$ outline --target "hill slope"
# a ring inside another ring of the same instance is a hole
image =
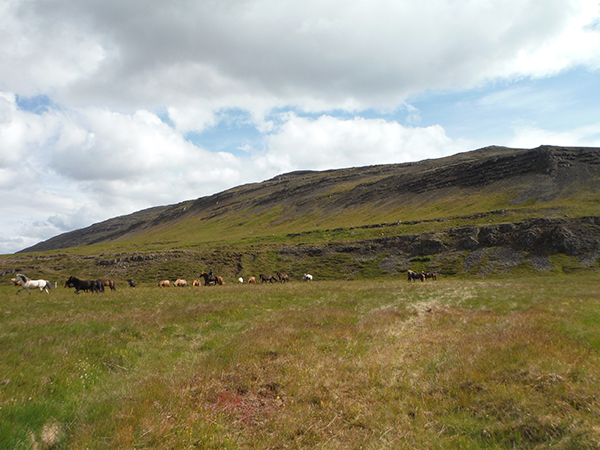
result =
[[[386,222],[434,220],[451,217],[470,217],[467,221],[476,223],[479,216],[493,211],[511,209],[516,219],[569,213],[576,216],[592,215],[598,211],[600,186],[600,149],[544,146],[533,149],[512,149],[501,147],[489,147],[444,158],[414,163],[383,165],[318,172],[304,171],[285,174],[263,182],[241,186],[213,195],[168,206],[157,207],[98,223],[86,228],[59,235],[21,251],[34,252],[97,244],[120,243],[122,249],[187,247],[204,242],[233,242],[249,238],[262,239],[278,234],[305,233],[318,229],[368,226]]]

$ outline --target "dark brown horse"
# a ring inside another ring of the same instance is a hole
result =
[[[210,275],[206,272],[202,272],[200,275],[200,277],[204,278],[205,284],[205,286],[214,285],[215,283],[215,277]]]
[[[72,276],[65,282],[65,288],[75,288],[75,293],[78,294],[80,290],[86,291],[90,290],[95,293],[98,288],[96,281],[92,280],[82,280]]]
[[[260,275],[261,283],[268,282],[272,283],[276,282],[276,280],[273,276],[265,274],[262,274]]]
[[[408,282],[419,279],[417,280],[425,281],[425,277],[423,272],[419,273],[417,273],[411,270],[408,270],[407,274],[408,276]]]
[[[436,272],[428,272],[423,274],[426,280],[430,278],[434,280],[437,280],[437,276]]]
[[[214,285],[224,285],[225,283],[222,277],[213,275],[213,276],[209,275],[207,272],[203,272],[199,275],[205,280],[205,286]]]

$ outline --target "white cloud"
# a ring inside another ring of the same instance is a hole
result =
[[[396,107],[410,93],[456,86],[467,88],[496,77],[542,76],[580,64],[597,67],[600,48],[599,33],[587,26],[598,14],[598,3],[592,0],[528,0],[465,2],[441,0],[427,2],[312,0],[301,2],[245,0],[226,2],[198,2],[187,0],[168,2],[147,1],[142,6],[128,2],[109,1],[100,3],[69,0],[57,0],[48,3],[11,0],[3,11],[7,18],[0,30],[11,42],[0,55],[0,77],[6,84],[4,90],[29,92],[39,89],[54,91],[62,103],[92,102],[98,105],[148,109],[166,105],[174,111],[196,109],[203,112],[198,122],[210,123],[211,112],[223,108],[240,107],[261,112],[277,106],[294,105],[310,111]]]
[[[15,96],[11,94],[0,92],[0,168],[9,168],[15,166],[26,167],[26,164],[32,153],[37,153],[37,149],[41,147],[49,136],[50,130],[55,126],[53,119],[48,116],[40,116],[19,110],[16,104]]]
[[[579,127],[571,130],[559,132],[558,131],[546,130],[536,127],[530,126],[518,127],[508,145],[512,147],[521,148],[530,148],[545,144],[549,145],[568,146],[595,147],[600,147],[600,122],[595,124]]]
[[[469,145],[467,141],[454,141],[448,137],[442,127],[436,126],[421,128],[406,127],[394,122],[389,122],[382,119],[366,119],[358,117],[346,120],[324,115],[315,120],[293,116],[282,125],[279,131],[271,136],[268,141],[268,151],[256,159],[257,166],[265,170],[270,168],[280,173],[302,169],[322,170],[336,168],[363,166],[390,163],[398,163],[445,156],[464,150]]]
[[[51,2],[46,5],[42,3],[17,0],[5,0],[0,5],[0,43],[0,90],[7,90],[25,95],[33,95],[43,91],[60,89],[94,73],[105,57],[108,50],[101,45],[101,37],[90,32],[85,22],[69,20],[67,15],[53,19],[54,14],[50,14],[38,7],[52,7]]]
[[[0,97],[0,153],[3,166],[0,170],[0,215],[6,219],[0,227],[0,237],[4,235],[5,251],[14,251],[23,241],[10,238],[10,233],[15,233],[15,220],[19,222],[18,233],[29,245],[56,234],[115,216],[152,206],[173,203],[186,199],[195,198],[228,188],[243,181],[241,160],[227,152],[213,153],[190,143],[177,131],[162,122],[155,114],[142,110],[129,115],[96,108],[66,111],[52,109],[40,115],[18,109],[14,96],[3,93]]]

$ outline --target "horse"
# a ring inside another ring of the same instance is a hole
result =
[[[408,280],[409,282],[418,279],[422,281],[422,282],[425,281],[425,277],[423,272],[419,273],[417,273],[411,270],[408,270],[407,274],[408,276]]]
[[[243,284],[244,281],[242,277],[239,277],[238,280],[238,284]]]
[[[211,275],[206,272],[202,272],[200,275],[203,279],[204,277],[205,285],[205,286],[214,285],[215,283],[215,276],[213,275]]]
[[[429,273],[424,273],[425,280],[430,278],[434,280],[437,280],[437,274],[434,272],[427,272]]]
[[[101,280],[104,286],[106,286],[108,287],[112,290],[116,290],[116,285],[113,279],[105,279]]]
[[[159,288],[160,287],[170,287],[170,281],[168,280],[163,280],[158,283]]]
[[[313,280],[313,276],[310,274],[304,274],[303,277],[303,281],[308,282],[308,281],[312,281]]]
[[[270,275],[262,274],[260,276],[261,279],[261,283],[268,282],[272,283],[276,281],[274,277]]]
[[[199,279],[195,279],[194,281],[193,279],[192,286],[196,287],[194,286],[201,286],[200,280]]]
[[[95,293],[96,281],[92,280],[82,280],[77,278],[71,275],[65,284],[65,288],[75,288],[75,293],[78,294],[80,290],[88,291],[89,290]]]
[[[21,281],[16,279],[17,278],[11,278],[11,283],[16,286],[21,286]]]
[[[199,275],[204,278],[205,282],[205,286],[214,285],[224,285],[225,283],[224,279],[221,276],[211,275],[206,272],[203,272]]]
[[[95,280],[93,285],[92,292],[96,292],[100,293],[101,291],[102,293],[106,290],[104,289],[105,285],[104,280],[100,279],[96,279],[98,280]]]
[[[127,279],[128,283],[131,288],[135,288],[137,284],[134,280],[131,279]]]
[[[280,282],[285,283],[285,282],[289,282],[289,278],[287,274],[279,272],[277,272],[276,275]]]
[[[25,289],[31,294],[30,288],[37,288],[40,290],[40,294],[44,290],[49,294],[49,289],[51,289],[51,283],[47,280],[32,280],[22,274],[17,274],[15,280],[15,284],[20,281],[21,288],[16,292],[17,294],[21,291]]]
[[[253,276],[249,277],[249,278],[247,282],[249,284],[256,284],[256,280],[254,276]]]
[[[187,281],[184,279],[178,279],[174,282],[174,286],[177,287],[187,287],[188,285]]]

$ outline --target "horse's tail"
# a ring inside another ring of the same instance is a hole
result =
[[[49,289],[52,289],[52,286],[50,281],[46,280],[46,284],[45,287]]]

